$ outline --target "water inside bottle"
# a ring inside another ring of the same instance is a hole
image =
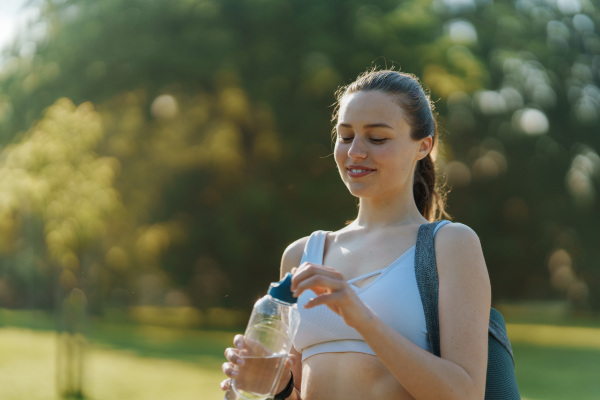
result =
[[[244,365],[238,367],[239,375],[232,381],[232,388],[238,400],[264,400],[272,397],[279,379],[273,382],[273,378],[274,374],[281,375],[285,361],[287,357],[287,353],[279,353],[266,356],[241,356],[244,360]]]

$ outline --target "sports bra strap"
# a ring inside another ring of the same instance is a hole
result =
[[[328,231],[314,231],[310,236],[305,246],[302,258],[300,263],[308,262],[320,265],[323,263],[324,249],[325,242],[327,235]]]
[[[359,281],[364,280],[381,273],[386,269],[384,268],[359,276],[354,278],[347,281],[350,284],[352,284]]]
[[[447,220],[440,220],[442,221],[438,221],[438,223],[436,223],[433,233],[434,237],[436,233],[437,233],[438,229],[447,224],[451,223],[451,221]]]

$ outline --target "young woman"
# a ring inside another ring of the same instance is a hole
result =
[[[414,273],[414,247],[419,226],[444,215],[444,204],[436,188],[435,169],[431,153],[437,139],[436,124],[430,100],[415,76],[391,70],[367,71],[338,92],[334,120],[336,124],[335,160],[341,177],[351,194],[359,199],[358,216],[352,223],[335,232],[316,232],[291,244],[282,255],[281,274],[293,272],[292,288],[298,298],[301,320],[289,366],[279,386],[281,393],[275,399],[332,400],[483,399],[485,392],[489,311],[491,299],[489,277],[477,235],[467,226],[457,223],[446,223],[435,232],[435,249],[439,280],[439,315],[441,358],[433,355],[427,340],[424,312]],[[228,361],[222,365],[227,377],[235,377],[241,358],[234,347],[224,351]],[[239,345],[244,338],[239,334],[233,341]],[[224,391],[228,384],[227,380],[221,384]]]

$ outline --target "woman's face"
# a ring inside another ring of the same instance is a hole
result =
[[[410,128],[403,110],[392,96],[380,91],[360,91],[344,96],[341,102],[337,124],[337,134],[334,155],[342,179],[352,194],[360,198],[377,198],[394,197],[407,190],[412,191],[414,169],[417,161],[427,155],[431,148],[431,138],[413,140],[410,135]]]

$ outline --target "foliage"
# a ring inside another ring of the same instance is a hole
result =
[[[493,283],[503,289],[502,297],[549,298],[554,290],[564,293],[575,304],[582,305],[590,301],[598,307],[600,299],[592,296],[599,289],[598,248],[594,244],[595,221],[600,220],[597,191],[600,180],[600,158],[595,149],[600,148],[600,84],[599,65],[600,59],[599,10],[591,1],[553,3],[525,0],[513,2],[496,2],[472,11],[466,16],[477,32],[477,54],[487,65],[491,82],[487,88],[468,96],[456,92],[448,97],[446,118],[451,137],[453,162],[448,170],[450,180],[455,182],[456,194],[451,201],[461,219],[477,228],[484,244]],[[464,165],[470,166],[470,174],[463,175]],[[457,188],[464,185],[469,191]],[[477,200],[469,201],[466,196]]]
[[[330,115],[334,90],[373,64],[397,64],[421,77],[436,100],[444,132],[437,158],[451,185],[450,210],[456,219],[473,227],[481,236],[496,298],[569,298],[577,307],[599,306],[600,275],[595,241],[600,175],[599,111],[600,10],[589,0],[552,3],[541,0],[494,1],[390,0],[361,1],[275,0],[116,0],[97,2],[81,0],[43,0],[39,26],[47,33],[41,38],[25,38],[35,43],[35,53],[20,52],[23,42],[16,42],[0,72],[1,201],[0,212],[0,305],[52,307],[55,280],[66,290],[82,288],[96,313],[108,306],[233,306],[245,308],[276,279],[280,255],[288,243],[317,229],[336,229],[355,215],[355,203],[340,183],[330,156]]]
[[[81,285],[77,283],[81,274],[80,255],[99,237],[106,234],[106,220],[119,204],[118,195],[112,186],[118,161],[108,157],[99,157],[93,152],[103,133],[99,115],[93,111],[91,104],[85,103],[77,108],[67,99],[61,99],[48,109],[43,120],[37,124],[18,141],[4,147],[0,162],[0,191],[2,198],[3,237],[7,239],[3,244],[4,253],[13,254],[13,261],[5,264],[4,274],[9,278],[25,277],[39,282],[39,287],[21,294],[25,296],[47,298],[53,290],[51,286],[42,282],[40,275],[53,277],[53,266],[58,262],[62,267],[57,280],[65,291]]]

